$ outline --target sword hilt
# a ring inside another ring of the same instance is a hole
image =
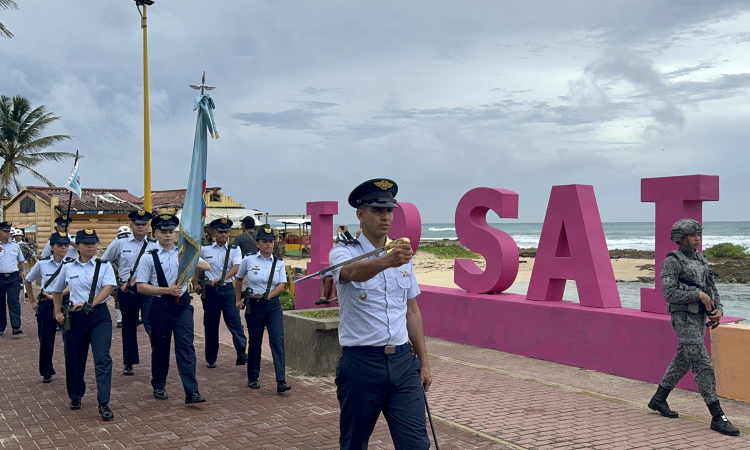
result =
[[[406,237],[405,237],[394,240],[390,240],[386,242],[385,248],[387,252],[389,252],[398,245],[401,244],[410,244],[410,239]]]

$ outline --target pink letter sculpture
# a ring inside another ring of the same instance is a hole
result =
[[[471,259],[455,259],[454,280],[456,285],[469,292],[476,293],[488,293],[501,292],[509,288],[516,279],[519,265],[519,253],[517,245],[510,235],[489,225],[487,221],[487,213],[491,208],[500,218],[518,218],[519,194],[509,190],[483,187],[473,189],[464,195],[457,206],[455,217],[455,223],[457,236],[461,243],[469,249],[482,255],[486,261],[486,268],[483,272]]]
[[[393,210],[393,222],[388,236],[393,239],[404,237],[409,238],[413,252],[416,254],[418,249],[420,238],[421,240],[421,217],[418,208],[413,203],[405,202],[398,202],[399,207]]]
[[[546,215],[544,222],[527,296],[529,300],[561,301],[567,280],[575,280],[581,305],[602,308],[620,308],[621,303],[593,188],[586,185],[553,186]]]
[[[692,175],[686,176],[647,178],[641,180],[641,202],[655,202],[655,288],[641,288],[641,311],[667,314],[666,303],[662,294],[661,276],[661,265],[669,252],[679,247],[671,241],[671,227],[677,221],[683,218],[690,218],[702,223],[702,201],[719,201],[719,176]]]

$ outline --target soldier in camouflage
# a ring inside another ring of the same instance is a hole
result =
[[[675,386],[691,369],[701,394],[712,416],[711,429],[725,435],[736,436],[740,434],[738,429],[731,424],[722,411],[716,391],[715,375],[704,342],[705,331],[707,326],[717,327],[723,314],[723,307],[707,260],[703,254],[697,251],[701,243],[702,227],[697,221],[690,219],[681,219],[672,226],[671,240],[679,245],[679,249],[669,253],[662,266],[661,278],[663,294],[668,304],[668,311],[671,315],[671,323],[679,339],[677,351],[648,407],[668,418],[678,418],[678,413],[670,409],[666,401],[667,396]],[[711,321],[707,325],[706,316]]]

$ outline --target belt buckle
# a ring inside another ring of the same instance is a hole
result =
[[[392,345],[386,345],[385,348],[384,353],[387,354],[395,354],[396,352],[396,346]]]

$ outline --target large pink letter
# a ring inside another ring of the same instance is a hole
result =
[[[662,293],[661,276],[661,265],[669,252],[679,247],[671,241],[671,228],[675,222],[683,218],[689,218],[702,222],[702,201],[719,201],[719,176],[691,175],[685,176],[646,178],[641,180],[641,202],[655,202],[655,288],[641,288],[641,310],[645,312],[661,313],[666,314],[666,303]]]
[[[455,259],[454,280],[456,285],[471,293],[487,293],[502,292],[512,285],[518,273],[519,261],[519,253],[517,245],[510,235],[489,225],[487,221],[487,213],[491,208],[500,218],[518,218],[519,194],[509,190],[482,187],[470,190],[459,200],[455,216],[456,233],[460,242],[469,249],[482,255],[486,261],[486,267],[483,272],[471,259]]]
[[[398,202],[399,207],[393,209],[393,220],[389,235],[393,239],[404,237],[408,237],[413,251],[416,255],[421,237],[421,216],[418,209],[413,203],[405,202]]]
[[[338,202],[334,201],[321,201],[317,202],[307,202],[307,212],[311,217],[311,260],[307,265],[307,269],[308,273],[313,273],[329,266],[329,253],[333,245],[333,216],[338,213]]]
[[[529,300],[561,301],[567,280],[575,280],[581,305],[603,308],[614,308],[621,307],[620,299],[593,188],[587,185],[553,186],[545,218],[527,295]]]

